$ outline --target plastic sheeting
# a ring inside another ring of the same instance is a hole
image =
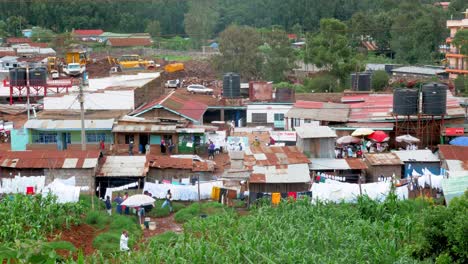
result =
[[[62,179],[56,179],[50,184],[46,186],[43,190],[43,195],[53,194],[53,195],[57,196],[57,202],[61,203],[74,202],[78,202],[81,189],[80,187],[75,186],[76,182],[75,177],[72,177],[64,180]]]
[[[355,202],[360,194],[359,186],[358,184],[344,183],[332,180],[326,180],[325,183],[314,183],[311,188],[312,194],[312,200],[314,201],[318,200],[323,201],[339,202],[343,201],[348,202]],[[375,183],[361,184],[362,194],[367,194],[372,199],[382,201],[386,198],[390,191],[391,183],[387,182],[377,182]],[[406,186],[396,188],[396,193],[399,199],[408,199],[408,190]]]
[[[167,192],[167,190],[171,190],[173,200],[186,201],[194,201],[198,200],[198,185],[185,185],[161,184],[146,182],[143,191],[147,191],[151,193],[153,197],[160,199],[165,199]],[[200,183],[200,197],[202,200],[211,198],[211,194],[213,186],[222,187],[222,181],[212,181],[210,182],[204,182]]]
[[[7,178],[1,179],[0,193],[21,193],[26,194],[26,187],[30,187],[30,186],[34,187],[34,192],[39,193],[44,189],[45,183],[45,176],[30,176],[26,177],[16,176],[13,178]]]

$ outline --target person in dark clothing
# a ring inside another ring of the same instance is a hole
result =
[[[133,141],[130,141],[129,148],[129,155],[132,156],[133,156],[133,148],[134,144],[133,146]]]
[[[166,152],[166,145],[164,140],[165,139],[161,140],[160,147],[161,154],[165,154]]]
[[[172,195],[170,190],[168,190],[166,196],[166,198],[161,208],[163,208],[167,206],[169,206],[170,210],[171,213],[173,211],[172,204]]]
[[[110,199],[109,195],[108,197],[107,195],[106,198],[105,204],[107,212],[109,215],[110,217],[112,214],[112,205]]]
[[[117,196],[114,200],[115,203],[116,201],[117,205],[116,210],[118,214],[122,214],[122,208],[121,204],[123,201],[123,199],[120,193],[119,192]]]

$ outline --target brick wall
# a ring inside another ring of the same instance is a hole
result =
[[[162,96],[165,92],[164,82],[164,78],[163,77],[159,77],[159,78],[154,79],[143,86],[135,89],[134,92],[134,102],[135,108],[136,108],[145,103],[151,102],[153,100]]]

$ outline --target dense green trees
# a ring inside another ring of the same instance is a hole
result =
[[[386,71],[382,70],[378,70],[378,71],[373,72],[372,77],[372,89],[374,89],[376,91],[380,91],[387,87],[389,83],[389,76]]]
[[[185,30],[192,40],[194,45],[198,48],[204,44],[205,44],[206,40],[212,37],[216,25],[219,17],[218,7],[217,4],[217,0],[189,0],[188,3],[189,6],[188,13],[185,14],[184,21]]]
[[[460,53],[467,55],[468,55],[468,29],[463,29],[465,30],[459,30],[456,34],[453,40],[453,45],[455,45],[460,51]]]

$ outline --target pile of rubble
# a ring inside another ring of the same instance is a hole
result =
[[[184,62],[185,71],[187,75],[187,76],[194,77],[198,77],[206,79],[211,78],[213,79],[216,78],[216,72],[209,61],[198,61],[190,60],[192,61],[188,61]]]
[[[94,78],[107,77],[109,76],[109,73],[112,66],[109,62],[107,58],[102,59],[98,60],[92,62],[86,66],[86,69],[90,78]]]

